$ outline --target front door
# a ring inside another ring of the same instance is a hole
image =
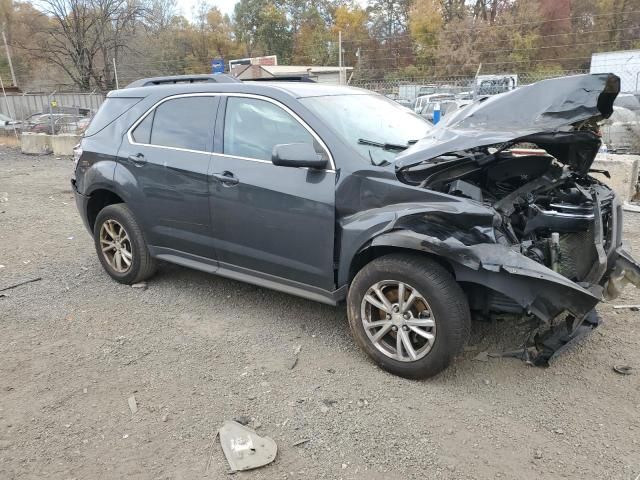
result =
[[[184,96],[166,100],[153,109],[134,127],[121,146],[119,153],[119,167],[126,170],[115,173],[137,184],[137,188],[127,189],[139,196],[130,204],[136,206],[135,216],[144,224],[148,245],[165,249],[161,253],[170,254],[174,250],[192,254],[201,257],[213,258],[214,252],[211,244],[208,196],[208,173],[213,140],[213,128],[219,99],[214,96]]]
[[[252,97],[229,96],[222,99],[216,129],[216,143],[210,169],[210,205],[212,229],[216,252],[220,267],[251,275],[256,273],[320,288],[326,290],[334,290],[333,258],[335,219],[334,199],[336,175],[334,170],[328,166],[325,170],[276,166],[271,163],[271,155],[274,145],[307,142],[313,145],[319,153],[329,158],[329,153],[310,130],[285,107],[271,100]]]

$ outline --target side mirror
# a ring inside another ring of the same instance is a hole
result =
[[[307,143],[292,143],[290,144],[278,144],[273,147],[272,156],[272,163],[279,166],[300,167],[305,167],[319,169],[325,169],[328,160],[322,158],[315,150],[313,146]]]

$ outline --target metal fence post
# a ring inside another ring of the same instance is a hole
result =
[[[55,90],[48,98],[50,116],[51,130],[51,135],[55,135],[55,127],[53,115],[53,111],[52,100],[54,93],[55,95]]]

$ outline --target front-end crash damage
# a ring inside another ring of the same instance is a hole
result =
[[[596,122],[611,115],[613,101],[619,89],[619,79],[612,75],[586,75],[543,82],[495,97],[463,110],[397,158],[396,175],[404,184],[442,195],[442,202],[432,199],[427,203],[396,206],[395,214],[364,247],[396,247],[423,251],[445,260],[466,292],[473,314],[486,318],[514,315],[531,319],[533,328],[518,355],[536,365],[546,365],[553,356],[601,323],[593,308],[603,299],[615,298],[626,283],[640,284],[640,266],[622,247],[622,210],[613,190],[589,175],[589,170],[600,145]],[[445,201],[454,197],[458,202]]]
[[[538,331],[552,330],[555,336],[560,335],[561,339],[551,338],[556,346],[552,348],[544,343],[550,339],[541,336],[531,338],[532,343],[523,349],[522,356],[536,365],[546,364],[553,354],[571,338],[574,331],[592,311],[601,298],[602,288],[596,285],[579,285],[547,267],[523,255],[515,249],[499,244],[486,244],[466,245],[451,237],[443,240],[425,233],[418,233],[410,229],[416,225],[405,225],[406,229],[394,230],[376,237],[372,242],[372,246],[394,246],[426,252],[448,260],[455,276],[468,295],[470,306],[475,315],[486,318],[508,314],[539,319],[540,323],[534,325]],[[591,320],[589,326],[595,326]]]

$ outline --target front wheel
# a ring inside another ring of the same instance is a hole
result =
[[[120,283],[131,284],[143,281],[152,276],[155,271],[155,262],[149,253],[142,230],[129,208],[124,204],[114,204],[106,207],[99,212],[94,227],[94,241],[97,254],[103,267],[112,278]]]
[[[365,266],[355,277],[350,287],[347,302],[349,322],[353,336],[361,348],[384,369],[399,376],[416,379],[434,376],[446,368],[456,354],[462,350],[470,332],[470,315],[467,300],[459,285],[447,270],[436,262],[424,256],[408,254],[391,254],[376,259]]]

